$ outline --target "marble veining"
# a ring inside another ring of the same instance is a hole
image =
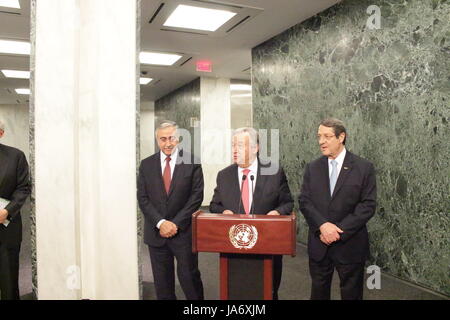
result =
[[[318,123],[323,118],[332,116],[344,120],[348,129],[348,149],[373,162],[376,166],[378,189],[378,206],[376,214],[369,224],[371,251],[370,263],[380,266],[384,271],[443,293],[450,296],[450,200],[450,129],[450,0],[347,0],[295,26],[253,49],[252,56],[253,105],[255,126],[261,128],[278,128],[282,137],[280,149],[282,164],[285,168],[293,194],[297,197],[305,165],[320,155],[316,137]],[[366,11],[370,5],[377,5],[381,10],[381,28],[370,30],[365,23],[370,15]],[[306,224],[302,217],[299,228],[299,241],[306,241]]]

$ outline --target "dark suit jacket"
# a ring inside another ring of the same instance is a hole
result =
[[[364,262],[369,254],[369,244],[366,223],[375,214],[376,200],[376,184],[375,171],[372,163],[347,151],[332,197],[330,194],[328,158],[324,156],[308,164],[305,170],[301,192],[299,199],[300,210],[305,217],[309,226],[308,245],[309,257],[316,261],[322,260],[327,252],[339,262],[343,264]],[[321,242],[319,227],[326,222],[330,222],[336,225],[344,231],[340,236],[340,240],[328,246]]]
[[[182,162],[183,151],[180,151],[174,171],[171,182],[170,190],[168,196],[165,190],[163,181],[160,155],[160,151],[142,161],[139,169],[138,186],[137,194],[139,206],[145,218],[144,231],[144,242],[149,245],[157,247],[164,245],[168,239],[161,237],[156,226],[161,219],[165,219],[171,221],[176,224],[178,228],[178,232],[170,241],[176,242],[191,241],[192,230],[191,229],[191,215],[198,210],[203,200],[203,190],[204,186],[202,169],[200,164],[195,164],[193,157],[189,154],[184,154],[184,157],[191,159],[191,164]]]
[[[285,215],[291,214],[293,207],[293,201],[285,174],[281,167],[275,175],[261,175],[260,173],[262,164],[259,161],[255,188],[251,211],[255,214],[266,214],[272,210],[276,210]],[[211,203],[209,208],[211,213],[221,213],[225,210],[230,210],[236,213],[244,213],[242,202],[240,199],[240,190],[238,174],[238,167],[235,163],[217,173],[217,183]]]
[[[0,243],[6,243],[7,246],[16,246],[20,245],[22,238],[22,223],[20,214],[20,210],[31,191],[29,180],[28,164],[25,156],[23,152],[15,148],[0,144],[0,197],[11,201],[6,207],[8,211],[8,218],[10,222],[7,228],[0,223]]]

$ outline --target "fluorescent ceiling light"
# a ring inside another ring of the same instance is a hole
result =
[[[229,11],[183,5],[178,5],[178,6],[169,17],[164,24],[164,26],[209,31],[215,31],[237,14]]]
[[[5,77],[10,78],[30,79],[30,72],[28,71],[10,70],[1,70]]]
[[[142,78],[141,76],[140,80],[140,84],[142,85],[146,85],[152,81],[154,79],[150,78]]]
[[[30,53],[30,43],[21,41],[7,40],[1,40],[0,38],[0,53],[13,54],[18,54],[29,55]]]
[[[30,89],[26,88],[18,88],[20,89],[15,89],[16,93],[18,94],[25,95],[29,95],[30,93]]]
[[[177,54],[170,54],[151,52],[141,52],[140,55],[140,61],[142,64],[161,65],[172,65],[178,61],[182,56]]]
[[[231,84],[230,87],[231,90],[240,91],[250,91],[252,90],[252,86],[251,85],[243,84]]]
[[[20,9],[20,5],[19,0],[0,0],[0,7],[7,7],[11,8]]]

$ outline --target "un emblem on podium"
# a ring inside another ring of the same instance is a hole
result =
[[[233,225],[229,230],[229,237],[230,241],[235,248],[242,249],[249,249],[253,248],[257,241],[258,237],[258,233],[256,227],[251,225],[243,224]]]

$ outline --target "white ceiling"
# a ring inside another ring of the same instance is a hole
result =
[[[157,79],[146,86],[141,86],[142,100],[155,100],[200,76],[226,77],[236,79],[250,79],[250,71],[242,72],[251,66],[251,49],[294,25],[335,4],[341,0],[237,0],[233,1],[199,0],[142,0],[141,25],[141,51],[175,52],[184,54],[183,58],[174,67],[162,67],[142,65],[141,70],[147,72],[147,76]],[[232,5],[231,9],[242,12],[236,19],[214,33],[205,35],[181,32],[162,31],[165,16],[169,13],[169,9],[179,3],[184,3],[210,6],[219,8],[223,5]],[[30,20],[30,0],[20,0],[22,10],[0,8],[0,38],[29,40]],[[28,97],[15,94],[14,88],[28,86],[28,80],[12,79],[6,79],[0,73],[0,104],[27,103]],[[29,57],[5,55],[0,55],[0,69],[8,69],[29,70]],[[195,62],[202,59],[210,60],[213,65],[213,73],[201,73],[196,71]],[[246,15],[251,15],[248,19],[228,33],[224,32]],[[149,22],[162,2],[164,5],[151,24]],[[179,65],[189,58],[193,58],[181,66]]]

